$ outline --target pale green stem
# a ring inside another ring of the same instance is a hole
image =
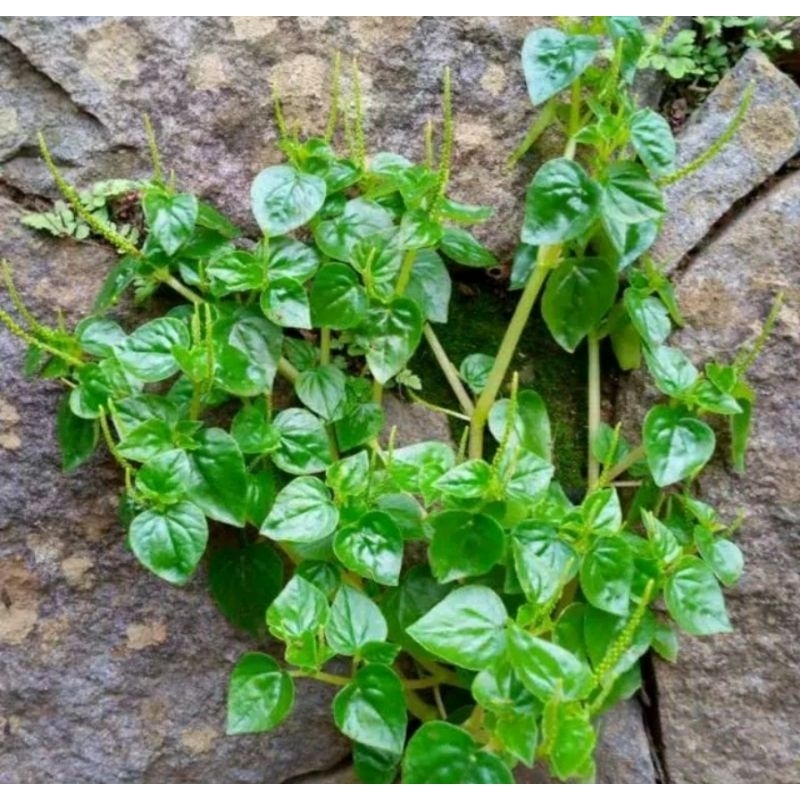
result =
[[[426,323],[423,329],[423,333],[428,344],[448,383],[455,395],[465,415],[471,417],[475,410],[474,404],[460,378],[458,371],[447,355],[440,341],[429,323]]]
[[[645,445],[641,444],[632,450],[614,466],[603,472],[597,481],[596,488],[603,488],[609,485],[619,476],[625,473],[632,466],[647,456]]]
[[[299,376],[299,372],[285,357],[281,357],[278,364],[278,373],[292,384],[295,384]]]
[[[547,276],[559,257],[561,250],[561,245],[540,246],[536,264],[521,296],[500,346],[485,387],[478,398],[473,414],[470,429],[469,458],[482,458],[483,448],[483,435],[489,412],[500,390],[536,300]]]
[[[320,364],[324,366],[330,364],[331,356],[331,332],[329,327],[323,326],[320,331]]]
[[[598,335],[593,331],[588,336],[588,454],[587,458],[588,490],[592,491],[596,487],[599,477],[599,464],[594,455],[592,446],[599,432],[601,420],[600,352]]]
[[[416,250],[411,249],[405,252],[395,289],[395,293],[399,298],[404,295],[411,277],[413,267],[416,257]]]
[[[534,120],[524,138],[508,159],[506,163],[506,169],[512,169],[536,142],[555,117],[555,111],[556,107],[554,102],[550,101],[542,108],[540,112]]]

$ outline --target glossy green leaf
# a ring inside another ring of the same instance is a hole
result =
[[[126,338],[126,334],[119,324],[110,319],[93,317],[87,317],[76,326],[75,335],[82,349],[87,353],[102,358],[113,356],[117,347],[121,346]]]
[[[384,585],[396,586],[398,584],[403,555],[403,537],[397,526],[389,515],[380,511],[371,511],[364,515],[358,522],[340,529],[335,535],[333,547],[337,558],[349,569],[364,577]]]
[[[443,234],[442,226],[432,218],[428,211],[418,210],[406,212],[402,217],[395,241],[396,246],[402,250],[419,250],[436,246]]]
[[[632,554],[625,541],[617,537],[603,537],[595,540],[583,558],[580,570],[580,586],[587,600],[594,606],[609,613],[620,616],[626,616],[629,610],[631,586],[634,570]]]
[[[468,231],[459,228],[445,227],[438,249],[457,264],[473,267],[488,267],[496,265],[498,260],[494,254],[478,242],[476,238]]]
[[[350,456],[341,458],[333,463],[326,471],[326,483],[338,497],[351,499],[366,492],[369,487],[370,479],[370,460],[366,450],[361,450]]]
[[[267,610],[266,619],[270,632],[275,637],[285,641],[300,640],[309,635],[315,637],[327,622],[329,611],[327,599],[321,591],[302,577],[295,575],[286,585]]]
[[[674,138],[668,122],[656,112],[651,109],[640,109],[631,118],[631,139],[636,152],[651,174],[655,176],[662,176],[675,171],[675,163],[676,147]]]
[[[318,252],[312,247],[290,237],[280,237],[270,240],[262,246],[266,251],[267,271],[270,281],[288,278],[303,284],[316,274],[320,264],[320,258]]]
[[[406,735],[407,715],[404,691],[399,676],[388,666],[373,664],[361,668],[353,680],[336,695],[333,702],[333,715],[337,728],[346,736],[358,743],[397,755],[402,753]]]
[[[559,703],[555,708],[555,713],[544,718],[552,721],[552,725],[546,728],[547,740],[545,744],[548,748],[551,770],[558,779],[564,781],[574,778],[583,778],[593,773],[592,755],[596,740],[596,734],[585,710],[576,704],[567,704]]]
[[[663,659],[671,663],[677,663],[679,648],[679,642],[677,634],[670,623],[657,622],[652,645],[653,650]]]
[[[566,700],[578,700],[587,696],[593,688],[594,680],[590,669],[570,651],[534,635],[512,623],[508,633],[508,652],[510,660],[518,676],[523,683],[536,697],[545,702],[556,695]]]
[[[523,44],[522,55],[522,64],[530,98],[534,105],[539,105],[570,85],[593,61],[599,49],[600,42],[597,37],[585,35],[569,35],[555,29],[547,28],[539,28],[528,34]]]
[[[415,302],[401,297],[384,306],[376,306],[371,308],[363,325],[358,331],[358,341],[365,348],[367,362],[374,378],[381,383],[385,383],[403,369],[415,351],[421,339],[423,323],[422,315]]]
[[[279,492],[269,513],[261,526],[260,533],[273,540],[306,543],[321,541],[333,533],[339,520],[339,513],[322,481],[314,477],[298,477],[293,480]]]
[[[92,306],[92,313],[103,313],[118,302],[121,296],[134,280],[140,260],[131,256],[125,256],[116,264],[106,276]]]
[[[442,492],[445,496],[465,499],[487,497],[493,489],[493,474],[490,465],[481,459],[471,459],[457,465],[436,480],[433,486]]]
[[[151,320],[138,328],[120,345],[116,349],[117,357],[125,370],[131,375],[144,381],[159,381],[167,378],[178,372],[178,364],[172,353],[172,348],[178,344],[188,348],[191,344],[189,330],[184,321],[172,317]]]
[[[311,318],[315,326],[321,327],[326,326],[338,330],[344,330],[357,326],[365,317],[367,310],[367,296],[355,272],[349,267],[343,264],[329,264],[322,267],[316,275],[310,293]]]
[[[261,295],[260,303],[262,311],[268,320],[281,327],[290,327],[302,329],[311,329],[311,315],[308,295],[302,284],[293,278],[280,278],[270,282],[268,286]]]
[[[242,233],[226,216],[207,203],[198,202],[198,217],[197,224],[202,227],[219,233],[226,238],[231,239],[240,237]]]
[[[353,767],[360,784],[390,784],[394,783],[401,755],[368,747],[355,741],[353,748]]]
[[[337,367],[330,364],[313,368],[300,373],[295,384],[295,390],[298,397],[309,409],[324,419],[330,421],[338,420],[344,415],[346,399],[345,384],[345,374]]]
[[[329,600],[342,584],[341,577],[341,568],[337,565],[330,562],[310,560],[304,560],[295,568],[295,574],[305,579],[323,593]]]
[[[460,376],[469,387],[474,394],[478,395],[485,388],[489,375],[494,364],[494,357],[480,353],[475,353],[466,357],[462,362],[459,369]]]
[[[604,216],[612,217],[627,225],[658,219],[664,214],[665,209],[662,194],[660,190],[641,166],[632,162],[617,162],[609,167],[601,184],[602,189],[601,206]]]
[[[591,530],[594,535],[618,533],[622,525],[622,512],[618,494],[614,488],[607,488],[593,491],[586,496],[581,506],[581,512],[586,530]]]
[[[210,593],[220,610],[229,622],[254,635],[259,634],[264,627],[265,610],[277,596],[283,586],[283,562],[275,550],[266,542],[255,542],[239,546],[225,546],[212,549],[208,561],[208,576]]]
[[[632,83],[636,73],[636,69],[646,43],[645,32],[639,17],[631,16],[612,16],[604,18],[609,33],[615,45],[621,48],[620,60],[620,69],[623,80],[627,83]]]
[[[337,218],[326,220],[315,227],[314,236],[317,245],[322,252],[333,260],[346,263],[350,261],[353,249],[359,241],[382,231],[387,230],[393,226],[393,216],[376,202],[365,198],[356,198],[347,202],[343,214]]]
[[[489,416],[489,427],[492,434],[498,442],[504,441],[508,426],[512,425],[507,445],[512,448],[521,447],[546,460],[551,458],[552,443],[550,422],[545,402],[537,392],[529,389],[518,391],[513,421],[508,419],[511,401],[507,399],[498,400],[492,407]]]
[[[664,599],[671,615],[683,630],[694,635],[705,635],[728,632],[732,630],[725,608],[724,598],[716,578],[711,569],[698,558],[693,556],[686,556],[679,561],[674,570],[668,577],[664,592]]]
[[[316,416],[302,409],[292,408],[280,412],[273,420],[273,425],[280,435],[280,444],[272,455],[275,464],[284,471],[294,475],[305,475],[324,471],[331,463],[330,446],[323,422]]]
[[[554,468],[551,463],[529,452],[507,449],[500,461],[498,466],[501,482],[505,496],[508,500],[517,502],[527,505],[533,499],[545,492],[549,486],[554,473]]]
[[[173,449],[158,454],[147,462],[137,471],[135,484],[137,491],[149,500],[164,505],[175,503],[185,498],[187,491],[187,486],[191,478],[191,465],[187,454],[181,450]]]
[[[179,248],[188,242],[191,237],[198,219],[198,199],[191,194],[181,194],[170,196],[159,190],[146,192],[143,201],[143,207],[149,232],[148,242],[152,241],[156,245],[168,256],[174,255]]]
[[[136,557],[145,567],[162,579],[178,585],[184,584],[190,579],[203,555],[208,538],[208,529],[204,513],[191,502],[181,502],[163,510],[147,509],[133,519],[129,532],[129,542]]]
[[[251,404],[242,407],[234,417],[231,426],[231,433],[243,454],[262,454],[271,452],[276,449],[280,441],[280,434],[268,420],[266,404],[262,400],[257,400]]]
[[[505,650],[506,642],[505,628],[507,620],[507,611],[500,597],[488,587],[476,585],[460,587],[454,590],[407,629],[407,633],[419,644],[439,658],[470,670],[480,670],[491,666]]]
[[[465,225],[479,224],[486,221],[492,217],[494,213],[493,209],[488,206],[473,205],[453,200],[449,198],[444,198],[441,203],[439,209],[440,215],[444,218]]]
[[[509,286],[510,290],[515,290],[524,288],[537,263],[538,253],[538,247],[534,245],[519,243],[516,248],[512,262]]]
[[[434,250],[421,250],[416,255],[408,285],[405,292],[408,297],[415,301],[421,310],[426,320],[437,323],[447,323],[449,306],[452,289],[452,282],[443,261]]]
[[[209,428],[199,432],[196,437],[196,447],[189,454],[192,467],[190,483],[187,488],[187,496],[194,503],[210,518],[227,524],[242,527],[245,523],[247,507],[246,474],[243,456],[232,436],[221,429]]]
[[[277,662],[269,656],[260,653],[250,652],[241,657],[234,668],[228,689],[226,733],[230,734],[253,733],[268,731],[280,724],[291,711],[294,701],[294,685],[290,676],[281,670]]]
[[[715,437],[712,429],[680,407],[657,406],[649,411],[645,419],[643,429],[643,438],[647,453],[647,462],[656,484],[661,487],[692,477],[706,464],[713,454],[715,446]]]
[[[422,442],[394,450],[388,468],[390,474],[400,489],[415,494],[420,493],[424,494],[440,477],[455,465],[455,455],[451,446],[442,442],[435,441],[431,442]]]
[[[698,528],[695,532],[695,541],[702,558],[722,584],[726,586],[732,586],[739,580],[744,568],[744,557],[739,547],[728,539],[715,537],[708,531]]]
[[[99,440],[99,425],[97,421],[85,419],[75,415],[70,409],[68,399],[65,395],[59,402],[56,419],[56,433],[61,453],[62,467],[67,472],[72,471],[85,462],[95,450]]]
[[[647,365],[656,385],[661,391],[670,396],[680,398],[684,396],[693,385],[698,377],[698,372],[689,359],[681,350],[663,345],[656,345],[651,348],[645,348],[644,353]]]
[[[624,305],[632,323],[644,342],[652,347],[661,344],[667,340],[671,330],[671,324],[668,312],[664,305],[657,297],[649,296],[644,297],[630,289],[625,292],[624,299]]]
[[[528,600],[540,606],[546,605],[555,595],[577,572],[579,559],[577,554],[568,543],[559,538],[556,529],[548,525],[532,521],[524,521],[513,529],[512,550],[515,568],[521,586]]]
[[[226,391],[240,396],[251,397],[271,390],[281,353],[283,336],[280,328],[263,318],[261,313],[251,308],[242,308],[231,314],[225,314],[213,325],[212,334],[216,367],[215,378],[220,387]]]
[[[146,461],[174,448],[171,425],[160,419],[150,419],[133,428],[123,436],[117,446],[118,451],[122,456],[135,461]]]
[[[646,510],[642,510],[641,517],[646,529],[653,553],[658,560],[665,565],[671,563],[683,554],[683,550],[674,532],[665,524],[656,518],[654,514]]]
[[[384,411],[377,403],[362,403],[353,408],[340,420],[335,423],[336,438],[341,449],[345,451],[352,449],[371,440],[377,436],[383,428],[384,420]]]
[[[235,251],[224,252],[219,257],[212,259],[205,269],[206,276],[209,281],[211,293],[218,298],[234,292],[256,290],[263,287],[265,280],[264,267],[260,260],[251,252]]]
[[[568,159],[558,158],[547,162],[535,175],[527,190],[525,202],[525,213],[521,237],[523,242],[530,245],[556,244],[574,239],[587,231],[595,221],[600,210],[601,189],[578,164]]]
[[[330,609],[330,614],[325,630],[328,642],[336,653],[351,656],[360,652],[363,646],[369,642],[384,642],[388,632],[387,625],[378,605],[363,593],[347,585],[343,585],[337,592]]]
[[[500,562],[504,554],[505,540],[503,529],[493,518],[483,514],[473,514],[463,511],[445,511],[430,516],[427,523],[433,528],[433,536],[429,549],[429,559],[435,577],[442,583],[487,573],[494,565]]]
[[[434,721],[425,723],[411,738],[404,754],[402,770],[402,782],[406,784],[513,784],[514,779],[507,765],[497,756],[480,748],[466,731],[447,722]]]
[[[654,219],[648,219],[644,221],[635,223],[625,223],[615,217],[603,216],[603,228],[616,252],[616,257],[615,261],[617,269],[621,271],[632,264],[650,248],[656,240],[659,230],[659,222]]]
[[[256,176],[251,187],[251,208],[260,229],[269,237],[281,236],[309,222],[323,205],[326,194],[326,186],[324,180],[317,176],[303,173],[288,165],[267,167]]]
[[[376,508],[388,514],[399,528],[405,540],[423,538],[426,532],[423,526],[424,511],[420,504],[411,496],[407,494],[387,494],[378,498],[376,502]]]

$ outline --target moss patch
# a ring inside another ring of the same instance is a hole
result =
[[[554,442],[553,452],[557,478],[567,490],[584,487],[587,439],[586,426],[586,349],[580,348],[573,356],[565,352],[553,341],[536,308],[532,315],[511,368],[519,372],[521,386],[534,389],[541,394],[548,406]],[[479,352],[494,355],[517,302],[519,293],[507,293],[494,286],[472,283],[468,286],[457,284],[451,304],[449,324],[436,327],[436,332],[453,362],[457,367],[468,354]],[[410,367],[421,378],[423,389],[421,394],[427,401],[450,408],[456,408],[457,404],[429,349],[423,342]],[[451,427],[455,440],[459,442],[465,425],[453,418]]]

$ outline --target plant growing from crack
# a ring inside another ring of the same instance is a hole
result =
[[[680,176],[670,129],[655,112],[634,107],[628,93],[645,41],[636,17],[595,18],[588,28],[537,29],[524,41],[523,64],[532,100],[541,110],[516,156],[520,157],[549,125],[564,132],[565,154],[542,165],[530,183],[511,285],[523,292],[496,355],[472,354],[456,370],[432,327],[446,322],[451,284],[444,258],[475,269],[492,266],[496,259],[466,228],[489,218],[490,209],[453,200],[448,193],[453,132],[449,76],[444,80],[444,122],[438,158],[428,129],[424,164],[387,152],[367,159],[358,89],[344,118],[346,156],[333,149],[341,117],[337,78],[326,137],[301,139],[290,131],[275,100],[284,164],[262,170],[251,186],[252,211],[263,236],[253,244],[218,210],[165,182],[152,135],[155,176],[140,188],[146,231],[141,248],[92,211],[59,172],[42,140],[42,155],[77,218],[123,253],[97,298],[94,313],[72,331],[44,326],[28,311],[4,264],[5,282],[16,316],[0,309],[0,321],[29,344],[26,372],[60,380],[68,390],[58,410],[57,431],[66,470],[78,467],[103,440],[124,473],[123,512],[131,550],[149,571],[178,586],[191,578],[207,550],[210,589],[226,618],[257,635],[265,631],[285,644],[284,666],[263,651],[245,654],[233,669],[228,696],[228,732],[255,733],[273,729],[291,712],[296,689],[311,679],[334,685],[333,722],[352,742],[356,773],[365,782],[422,782],[509,783],[514,765],[544,759],[556,778],[590,780],[594,774],[595,718],[641,685],[640,659],[650,648],[671,661],[677,653],[676,627],[699,636],[730,630],[721,588],[738,580],[743,558],[714,509],[692,495],[692,483],[714,453],[716,437],[704,418],[719,414],[730,420],[734,463],[741,470],[754,396],[744,377],[764,338],[731,364],[708,363],[702,373],[666,339],[680,318],[672,287],[647,255],[665,211],[660,186]],[[555,339],[568,352],[587,340],[590,444],[585,497],[573,504],[554,478],[549,417],[538,392],[520,387],[508,368],[540,292],[542,314]],[[466,431],[459,449],[438,440],[400,447],[385,429],[381,395],[391,380],[413,383],[406,366],[424,337],[453,392]],[[600,419],[600,354],[607,339],[624,370],[644,362],[665,400],[648,410],[637,445]],[[113,305],[130,288],[140,302],[165,286],[181,304],[127,333],[113,317]],[[209,522],[239,530],[239,544],[209,543]],[[623,498],[618,479],[627,474],[636,492]],[[487,457],[486,427],[497,445]]]

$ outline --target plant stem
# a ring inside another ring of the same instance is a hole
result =
[[[596,488],[603,488],[609,485],[619,476],[626,472],[632,466],[646,456],[646,449],[643,443],[632,450],[621,460],[615,465],[602,473],[597,482]]]
[[[501,387],[535,302],[549,272],[558,260],[561,252],[561,245],[540,246],[536,264],[521,296],[500,346],[485,387],[478,399],[473,413],[470,429],[469,457],[478,459],[482,457],[483,449],[483,434],[489,412]]]
[[[404,686],[407,706],[409,711],[420,720],[424,722],[435,720],[439,718],[438,711],[420,698],[414,691]]]
[[[550,100],[542,109],[530,126],[524,138],[508,159],[506,165],[506,169],[512,169],[531,147],[533,146],[555,117],[556,103]]]
[[[426,323],[423,329],[423,334],[447,381],[459,402],[464,414],[471,417],[475,410],[474,404],[460,378],[458,371],[450,360],[441,343],[430,324]]]
[[[293,385],[295,384],[299,376],[299,372],[285,357],[281,357],[278,363],[278,373]]]
[[[301,670],[292,670],[288,672],[290,677],[295,678],[305,678],[312,679],[335,686],[346,686],[351,682],[351,678],[321,671],[313,673],[308,673]]]
[[[320,330],[320,364],[323,366],[330,364],[331,346],[331,332],[329,327],[323,326]]]
[[[420,405],[438,413],[444,414],[463,421],[469,423],[471,418],[468,416],[452,410],[432,403],[427,401],[410,389],[407,389],[408,394],[413,402],[413,404]]]
[[[404,295],[410,279],[417,252],[418,251],[412,249],[406,251],[404,255],[395,289],[395,293],[398,298]]]
[[[599,340],[597,333],[593,330],[587,337],[588,347],[588,449],[587,460],[588,490],[592,491],[596,487],[599,477],[599,464],[593,453],[593,444],[599,432],[601,421],[601,398]]]

